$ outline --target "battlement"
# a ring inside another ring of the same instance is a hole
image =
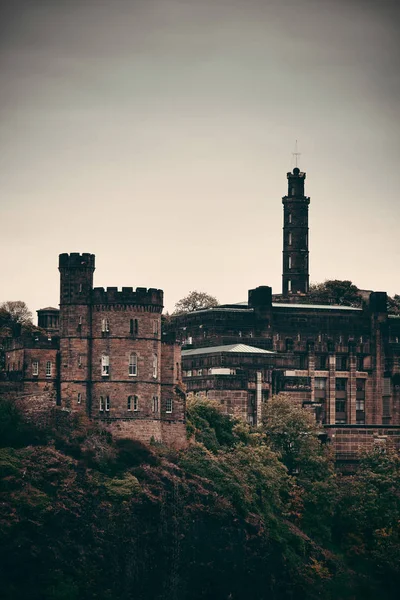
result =
[[[122,290],[118,290],[118,287],[108,287],[105,289],[102,287],[97,287],[93,289],[92,298],[92,304],[122,304],[145,305],[153,305],[163,308],[163,290],[152,288],[146,288],[138,287],[134,292],[133,287],[122,287]]]
[[[84,268],[88,268],[95,269],[95,255],[88,253],[69,253],[71,254],[65,253],[59,255],[59,269]]]

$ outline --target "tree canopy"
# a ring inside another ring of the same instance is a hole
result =
[[[312,284],[310,286],[309,297],[317,302],[318,301],[329,301],[337,305],[360,307],[362,301],[357,286],[348,280],[326,280],[325,282]]]
[[[25,302],[21,301],[7,301],[0,304],[0,333],[4,333],[8,330],[15,331],[19,328],[29,328],[33,326],[32,318],[32,314]]]
[[[210,308],[214,307],[219,305],[219,301],[214,297],[204,292],[200,292],[195,290],[190,292],[187,296],[178,301],[175,306],[174,315],[186,313],[194,311],[199,309]]]

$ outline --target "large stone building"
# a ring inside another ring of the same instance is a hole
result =
[[[72,253],[59,256],[60,286],[60,310],[49,308],[38,311],[39,329],[4,340],[6,380],[20,383],[20,392],[33,402],[44,393],[50,393],[49,399],[64,408],[100,420],[116,435],[135,438],[148,441],[152,438],[180,446],[185,445],[185,395],[180,383],[180,345],[161,341],[161,315],[163,307],[163,291],[155,289],[125,287],[120,291],[115,287],[93,288],[93,276],[95,268],[95,255]]]
[[[296,168],[288,175],[288,193],[283,198],[283,248],[282,293],[272,296],[271,287],[262,286],[248,292],[248,302],[224,305],[180,315],[173,319],[170,329],[182,344],[182,375],[188,392],[202,393],[219,401],[226,411],[244,418],[250,423],[258,423],[261,412],[261,404],[273,394],[284,393],[314,412],[334,443],[339,457],[351,459],[359,448],[371,443],[394,440],[400,442],[400,317],[388,314],[386,292],[365,292],[359,307],[339,306],[327,303],[309,304],[308,217],[309,198],[304,195],[305,174]]]

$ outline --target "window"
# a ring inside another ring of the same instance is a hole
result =
[[[102,355],[102,376],[109,376],[109,356],[107,355]]]
[[[335,383],[335,387],[336,391],[347,391],[347,379],[343,378],[337,378]]]
[[[52,375],[52,365],[51,361],[47,361],[46,364],[46,377],[51,377]]]
[[[290,212],[288,215],[288,223],[291,224],[292,222],[292,215]]]
[[[286,352],[292,352],[293,350],[293,340],[291,338],[287,338],[286,341]]]
[[[335,404],[336,412],[339,413],[344,413],[346,410],[346,401],[344,400],[336,400]]]
[[[156,354],[154,354],[153,357],[153,372],[152,374],[153,378],[157,378],[158,374],[158,359]]]
[[[348,362],[347,357],[348,356],[338,355],[336,357],[336,369],[339,370],[343,370],[341,371],[347,370],[348,366]]]
[[[129,359],[129,376],[137,376],[137,354],[135,353],[131,353]]]
[[[152,411],[156,413],[157,411],[158,413],[158,396],[153,396],[152,403]]]
[[[288,237],[288,245],[292,245],[292,234],[293,233],[289,232]]]
[[[356,399],[356,410],[359,411],[364,411],[365,409],[365,400],[363,399]]]
[[[81,354],[79,354],[78,357],[78,367],[82,367],[83,362],[83,358]]]
[[[106,411],[110,411],[110,400],[109,396],[106,396],[105,403],[105,409]]]
[[[324,390],[326,390],[326,378],[315,378],[315,389]]]
[[[317,355],[316,358],[316,369],[319,370],[326,370],[327,368],[327,355],[321,354],[323,355]]]
[[[292,267],[292,258],[290,255],[288,258],[288,268],[291,269]]]
[[[202,376],[203,372],[202,369],[198,369],[197,372],[197,376]]]
[[[79,293],[82,293],[82,283],[80,283],[79,286]]]
[[[359,371],[363,371],[364,369],[364,357],[360,355],[358,355],[356,359],[356,370]]]
[[[82,316],[79,316],[78,321],[78,328],[80,329],[82,326]]]
[[[135,396],[130,396],[128,397],[127,406],[127,410],[130,411],[138,411],[138,398],[135,394]]]
[[[158,334],[159,327],[158,326],[158,320],[154,319],[153,322],[153,334],[156,335]]]
[[[137,335],[138,333],[138,319],[130,319],[130,334]]]
[[[296,191],[294,185],[291,189],[291,195],[294,196],[295,196]]]
[[[173,406],[173,402],[172,398],[168,398],[166,401],[166,413],[172,413]]]
[[[291,292],[292,290],[292,284],[291,280],[288,280],[288,292]]]
[[[77,395],[77,403],[80,404],[81,404],[82,399],[82,395],[83,394],[79,393]]]
[[[180,366],[179,362],[176,362],[176,377],[178,381],[180,378]]]
[[[33,361],[32,364],[32,375],[34,376],[38,376],[39,368],[39,362],[37,361]]]
[[[99,405],[99,411],[102,412],[104,411],[104,400],[103,396],[100,396]]]
[[[107,318],[103,318],[102,321],[102,333],[109,332],[109,322]]]
[[[192,375],[192,370],[188,370],[186,373],[186,377],[191,377]]]

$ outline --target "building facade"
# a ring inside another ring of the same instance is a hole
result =
[[[308,234],[308,210],[310,199],[304,195],[305,174],[296,168],[288,175],[288,195],[283,197],[283,248],[282,293],[272,296],[272,289],[265,285],[249,291],[247,303],[224,305],[175,316],[168,328],[182,344],[183,380],[189,390],[219,400],[225,411],[240,415],[250,423],[257,424],[260,412],[257,402],[252,401],[255,388],[263,391],[255,397],[264,402],[273,394],[283,393],[315,414],[317,420],[322,423],[336,449],[339,459],[351,460],[361,447],[367,447],[377,440],[400,445],[400,317],[388,313],[386,292],[362,292],[359,307],[337,306],[327,303],[311,304],[307,296],[309,289]],[[257,354],[238,356],[223,364],[231,370],[223,374],[214,373],[210,358],[216,349],[238,344],[270,352],[267,365],[262,369],[251,362]],[[240,384],[240,393],[234,391]]]
[[[14,379],[19,379],[25,394],[52,391],[55,403],[71,411],[83,414],[100,421],[116,435],[148,441],[153,439],[184,447],[186,441],[185,418],[185,396],[180,379],[180,345],[161,341],[161,315],[163,308],[163,290],[140,288],[93,288],[95,255],[73,253],[59,255],[60,287],[60,310],[49,308],[38,311],[39,325],[44,328],[6,341],[5,356],[5,370],[10,380],[10,370],[15,372]]]

